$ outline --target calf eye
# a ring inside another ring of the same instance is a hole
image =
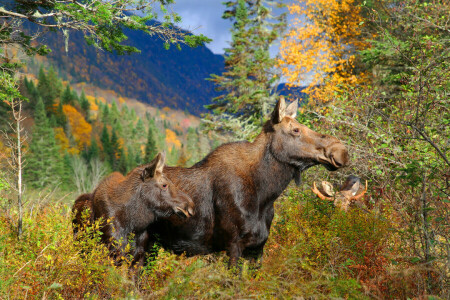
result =
[[[293,131],[295,133],[299,133],[299,128],[294,128]]]
[[[162,186],[163,188],[167,188],[167,184],[163,184]]]

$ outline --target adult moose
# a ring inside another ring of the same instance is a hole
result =
[[[103,179],[92,194],[83,194],[76,201],[73,207],[82,210],[89,207],[92,211],[88,221],[103,219],[101,230],[103,234],[102,241],[110,246],[113,256],[117,256],[123,252],[128,242],[129,234],[134,233],[135,237],[134,261],[142,266],[144,259],[144,252],[148,237],[147,227],[158,218],[165,218],[175,214],[185,218],[194,215],[194,205],[190,197],[177,189],[171,181],[164,176],[163,171],[165,155],[159,153],[155,159],[148,164],[135,168],[126,176],[116,172]],[[82,221],[76,219],[82,217],[77,213],[74,218],[77,223]]]
[[[336,138],[314,132],[295,120],[298,108],[297,101],[290,104],[287,108],[284,99],[279,99],[270,119],[263,127],[262,131],[254,142],[235,142],[220,146],[199,162],[190,168],[164,166],[164,171],[177,187],[189,195],[195,202],[195,216],[185,220],[170,219],[158,221],[150,226],[150,234],[157,233],[161,244],[166,248],[171,249],[176,253],[186,252],[187,256],[225,250],[229,256],[231,265],[235,265],[241,256],[258,259],[261,255],[267,239],[274,214],[274,202],[293,178],[299,184],[301,172],[314,165],[321,164],[331,171],[345,166],[348,161],[348,153],[346,147]]]

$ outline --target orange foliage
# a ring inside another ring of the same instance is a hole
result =
[[[168,107],[164,107],[161,109],[165,112],[169,112],[170,110],[170,108]]]
[[[179,149],[181,148],[181,143],[178,139],[175,132],[169,129],[167,129],[165,130],[166,138],[166,142],[169,148],[169,150],[172,150],[173,145],[174,146]]]
[[[283,74],[287,79],[289,84],[296,85],[302,85],[306,81],[311,81],[305,92],[309,93],[313,92],[320,92],[315,98],[319,98],[323,102],[327,102],[334,91],[338,91],[347,85],[357,84],[363,74],[355,74],[356,51],[367,48],[368,44],[364,41],[362,29],[364,23],[360,7],[357,0],[309,0],[303,1],[297,0],[288,6],[290,13],[298,16],[293,20],[293,25],[281,42],[280,53],[281,57],[278,62]],[[318,85],[325,86],[320,91],[316,88]],[[301,19],[306,15],[306,21]]]
[[[63,110],[68,120],[71,127],[72,134],[77,142],[80,151],[85,145],[89,146],[90,144],[92,128],[91,124],[87,123],[82,114],[76,110],[73,106],[69,105],[63,105]]]

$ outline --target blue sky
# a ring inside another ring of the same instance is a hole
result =
[[[221,18],[225,7],[222,3],[226,0],[176,0],[175,4],[171,6],[173,11],[177,12],[182,17],[182,21],[179,27],[192,31],[197,34],[203,34],[214,40],[206,46],[217,54],[224,54],[224,48],[228,47],[228,43],[231,39],[230,29],[231,25],[230,21]],[[274,48],[271,52],[274,54],[278,51],[276,44]]]

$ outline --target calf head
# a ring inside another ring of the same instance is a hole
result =
[[[158,217],[167,217],[175,213],[182,217],[191,217],[194,213],[194,203],[190,197],[175,187],[175,185],[163,174],[163,170],[165,161],[165,154],[159,153],[142,171],[140,175],[141,184],[140,197],[154,212]]]
[[[297,167],[298,171],[295,176],[297,184],[300,182],[300,172],[305,169],[314,165],[320,164],[324,165],[327,169],[333,171],[344,166],[348,163],[348,152],[346,148],[337,138],[327,135],[318,133],[301,124],[295,119],[297,115],[298,105],[297,100],[286,107],[284,98],[280,98],[272,114],[271,125],[267,131],[272,131],[272,138],[270,148],[273,155],[281,162],[290,164]]]
[[[358,205],[361,203],[362,198],[367,191],[367,180],[365,185],[365,189],[361,191],[361,186],[360,179],[355,176],[349,176],[342,186],[336,192],[332,184],[326,181],[322,181],[322,186],[320,190],[316,187],[315,181],[312,188],[313,192],[321,199],[326,200],[333,201],[335,206],[345,211],[347,211],[350,205],[354,203]]]

